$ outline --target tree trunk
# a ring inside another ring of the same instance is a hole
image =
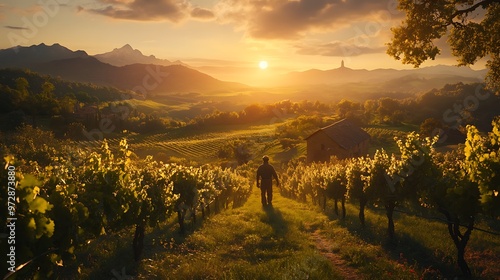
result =
[[[177,211],[178,215],[178,221],[180,228],[181,233],[184,233],[185,231],[184,222],[185,214],[185,210],[179,210]]]
[[[335,198],[334,201],[334,209],[335,213],[338,217],[339,214],[338,211],[338,199]]]
[[[344,198],[343,196],[341,200],[342,214],[342,219],[345,219],[346,217],[345,199],[345,195]]]
[[[233,201],[233,209],[239,207],[240,205],[240,197],[237,195],[235,195]]]
[[[474,217],[471,217],[471,220],[468,225],[467,229],[463,235],[460,231],[460,223],[458,217],[452,218],[450,213],[446,210],[442,208],[438,210],[445,215],[447,220],[447,224],[449,233],[457,249],[457,264],[461,270],[464,277],[468,279],[472,277],[472,272],[468,266],[464,256],[465,252],[466,246],[470,238],[470,236],[474,227]]]
[[[360,198],[359,203],[360,208],[359,213],[359,218],[362,226],[364,227],[365,225],[365,217],[364,210],[367,203],[367,199],[365,197],[361,197],[363,198]]]
[[[214,209],[215,213],[219,213],[219,200],[218,195],[215,199],[214,204],[215,204]]]
[[[201,203],[201,208],[202,216],[202,220],[206,219],[205,218],[205,208],[204,203]]]
[[[386,215],[388,219],[388,236],[391,241],[394,237],[395,232],[393,216],[394,210],[396,205],[395,201],[391,200],[390,200],[388,201],[387,201],[385,206],[386,210]]]
[[[465,246],[460,246],[457,251],[457,263],[459,267],[464,275],[464,277],[468,279],[472,277],[472,273],[465,260],[464,253],[465,255]]]
[[[134,257],[135,261],[139,261],[141,256],[144,245],[145,221],[141,221],[140,223],[136,224],[135,232],[133,241],[133,245]]]

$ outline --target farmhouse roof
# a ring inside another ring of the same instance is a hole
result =
[[[368,133],[352,122],[346,119],[343,119],[328,126],[321,128],[306,138],[306,140],[313,137],[319,133],[324,133],[331,139],[344,149],[348,150],[360,143],[361,143],[370,138],[370,136]]]

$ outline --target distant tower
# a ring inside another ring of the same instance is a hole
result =
[[[346,67],[344,65],[344,60],[342,60],[341,63],[341,68],[342,68]]]

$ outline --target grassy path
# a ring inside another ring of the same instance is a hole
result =
[[[182,243],[176,243],[174,239],[161,250],[155,253],[151,252],[139,269],[139,279],[362,279],[357,270],[349,266],[336,254],[334,249],[327,247],[326,237],[321,234],[321,230],[328,222],[328,218],[316,210],[305,205],[282,197],[275,193],[274,208],[263,208],[260,203],[258,190],[256,188],[251,197],[243,207],[232,209],[211,217],[199,229],[188,235]]]
[[[385,234],[387,222],[383,212],[366,210],[367,225],[364,229],[359,223],[356,206],[347,203],[347,218],[342,220],[332,213],[330,203],[325,215],[318,207],[294,201],[280,196],[275,189],[274,208],[263,208],[260,203],[260,193],[255,187],[252,194],[244,206],[212,215],[188,230],[187,234],[180,234],[175,221],[151,230],[146,235],[143,259],[137,263],[132,260],[131,241],[132,231],[126,231],[115,236],[105,236],[91,243],[78,259],[83,259],[81,279],[273,279],[454,279],[458,271],[454,263],[455,249],[447,234],[444,224],[406,215],[395,215],[397,236],[395,242],[388,242]],[[467,257],[478,279],[498,279],[499,269],[500,238],[474,231]]]

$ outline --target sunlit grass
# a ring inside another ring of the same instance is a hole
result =
[[[386,234],[387,222],[384,211],[372,208],[366,210],[366,226],[362,227],[357,216],[358,208],[354,205],[347,203],[347,216],[344,221],[333,214],[331,201],[327,205],[326,213],[317,206],[298,202],[281,197],[275,190],[274,209],[264,209],[260,204],[259,190],[255,189],[244,207],[228,209],[199,222],[194,226],[189,226],[187,235],[180,234],[174,216],[169,223],[148,231],[145,241],[145,251],[142,260],[137,263],[133,262],[131,244],[134,229],[127,230],[102,237],[90,243],[78,256],[81,273],[78,278],[87,279],[110,279],[123,269],[136,279],[344,279],[346,273],[355,273],[361,279],[418,279],[433,274],[452,279],[461,273],[455,265],[456,251],[443,223],[401,213],[395,213],[396,239],[389,241]],[[498,272],[496,265],[500,251],[500,237],[477,231],[473,231],[466,257],[475,275],[482,279],[493,279]],[[327,251],[321,250],[313,235],[319,236],[329,246]],[[332,263],[323,253],[334,253],[343,263]],[[477,227],[488,227],[483,222]]]
[[[200,230],[196,231],[186,238],[186,243],[175,245],[173,249],[156,255],[153,261],[156,265],[142,267],[140,271],[142,279],[149,279],[149,275],[156,275],[160,279],[316,279],[340,279],[335,269],[322,255],[318,253],[307,234],[303,230],[304,219],[309,219],[313,222],[323,223],[327,220],[324,215],[301,204],[276,196],[273,209],[263,209],[259,200],[258,192],[254,191],[252,196],[245,206],[236,209],[232,209],[210,218]]]
[[[383,266],[392,263],[396,263],[399,269],[395,270],[389,265],[385,270],[392,275],[397,275],[402,271],[414,275],[413,271],[418,274],[429,273],[438,269],[440,277],[452,278],[460,274],[460,270],[456,266],[456,259],[457,251],[448,233],[446,223],[428,218],[440,218],[439,213],[427,214],[426,218],[408,214],[396,212],[394,216],[396,236],[394,240],[390,241],[387,236],[387,220],[384,209],[369,208],[365,210],[366,226],[362,227],[358,218],[358,208],[351,204],[346,204],[347,216],[345,220],[340,220],[333,213],[331,205],[326,212],[332,219],[333,227],[341,226],[329,232],[333,240],[341,238],[339,245],[339,251],[352,262],[360,266],[361,270],[370,275],[377,275]],[[475,230],[473,231],[467,249],[466,260],[476,276],[482,279],[491,279],[500,272],[496,265],[500,258],[494,256],[500,256],[500,237]],[[359,244],[360,240],[365,243],[362,250],[359,246],[345,246],[346,244]],[[477,227],[489,229],[485,222],[477,224]],[[346,247],[347,251],[341,248]]]

